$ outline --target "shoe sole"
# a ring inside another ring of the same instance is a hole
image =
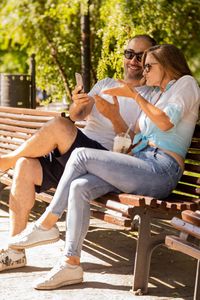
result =
[[[76,284],[81,283],[83,282],[83,278],[79,278],[79,279],[68,281],[63,282],[55,285],[47,286],[42,286],[40,287],[34,286],[35,289],[40,290],[50,290],[59,288],[65,286]]]
[[[12,269],[16,269],[19,268],[27,266],[26,265],[26,263],[22,264],[21,264],[14,266],[10,266],[0,270],[0,272],[5,271]]]
[[[9,244],[9,247],[13,249],[25,249],[35,247],[41,245],[49,244],[57,242],[60,238],[61,237],[57,237],[57,238],[49,240],[41,241],[36,242],[36,243],[25,245],[15,245]]]

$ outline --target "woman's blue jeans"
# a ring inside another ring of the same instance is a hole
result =
[[[88,230],[90,215],[90,201],[109,192],[123,192],[150,196],[158,198],[166,198],[176,186],[178,181],[182,175],[182,171],[175,159],[157,148],[153,147],[148,147],[133,156],[108,151],[85,148],[78,148],[74,150],[67,163],[63,174],[56,191],[54,197],[47,210],[48,211],[60,217],[66,208],[67,210],[67,229],[66,244],[64,254],[67,256],[80,256],[82,245]]]

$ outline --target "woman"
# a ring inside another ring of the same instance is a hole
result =
[[[147,85],[158,87],[152,94],[154,106],[146,100],[129,85],[121,81],[122,86],[110,89],[104,92],[114,96],[122,96],[132,97],[143,110],[138,123],[138,130],[133,142],[134,146],[130,155],[99,150],[81,148],[74,150],[67,164],[53,200],[41,218],[27,231],[13,238],[10,245],[23,248],[47,242],[57,237],[53,235],[52,227],[66,208],[68,209],[67,220],[67,238],[64,253],[64,258],[43,278],[36,283],[34,287],[38,289],[53,289],[65,285],[82,282],[83,271],[80,265],[80,255],[83,242],[89,226],[90,210],[90,200],[109,192],[122,192],[146,195],[161,198],[166,197],[175,187],[183,172],[184,164],[184,158],[191,140],[198,114],[200,95],[199,87],[193,77],[182,53],[174,45],[163,45],[153,47],[146,51],[143,58],[144,77]]]

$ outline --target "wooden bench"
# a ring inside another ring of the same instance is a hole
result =
[[[200,211],[194,212],[190,210],[186,210],[182,212],[182,219],[175,217],[171,220],[171,225],[178,230],[179,230],[180,234],[179,236],[169,235],[166,236],[165,243],[168,247],[174,250],[179,251],[192,257],[197,259],[197,265],[195,285],[194,294],[194,300],[200,299]]]
[[[200,173],[200,127],[197,125],[191,147],[188,152],[184,175],[182,177],[175,191],[165,200],[156,199],[141,195],[123,194],[108,194],[100,198],[91,201],[91,215],[96,218],[99,218],[107,222],[123,226],[131,230],[135,216],[139,216],[140,222],[134,266],[133,286],[132,288],[135,294],[145,294],[148,290],[148,283],[151,255],[154,249],[158,246],[164,243],[167,232],[163,231],[156,235],[151,233],[151,225],[154,219],[169,220],[174,216],[181,217],[181,212],[187,209],[194,211],[200,208],[200,201],[199,197],[200,191],[200,178],[198,177]],[[0,107],[0,155],[3,153],[8,153],[16,148],[38,130],[42,125],[53,117],[61,114],[54,112],[47,112],[29,109],[10,108],[6,107]],[[5,175],[1,176],[0,181],[4,186],[9,186],[12,182],[13,170],[9,170]],[[50,191],[36,195],[36,199],[41,200],[46,202],[50,202],[55,191],[51,190]]]

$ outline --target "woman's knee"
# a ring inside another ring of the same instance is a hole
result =
[[[87,202],[91,199],[91,186],[90,182],[89,182],[83,178],[80,178],[73,180],[70,186],[70,197],[68,198],[79,199],[78,201],[82,200],[81,199]]]

